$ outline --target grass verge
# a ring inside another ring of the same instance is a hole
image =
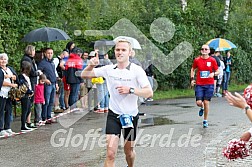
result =
[[[156,100],[168,99],[179,98],[190,97],[194,97],[194,89],[171,89],[173,90],[168,90],[162,91],[158,90],[154,92],[154,96],[153,99]],[[234,84],[229,86],[229,91],[233,92],[237,91],[240,92],[238,91],[243,91],[248,85],[249,84],[235,85]]]

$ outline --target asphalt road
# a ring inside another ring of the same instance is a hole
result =
[[[252,166],[252,161],[251,156],[243,160],[231,161],[227,161],[221,154],[222,148],[226,146],[228,141],[234,138],[239,138],[240,135],[249,128],[250,123],[241,110],[228,105],[224,98],[213,98],[210,105],[209,122],[209,128],[202,128],[202,118],[198,116],[198,108],[195,104],[195,99],[191,98],[178,99],[159,101],[154,101],[140,107],[140,112],[145,112],[148,116],[142,116],[138,131],[138,135],[136,149],[137,156],[135,161],[136,167],[194,167],[235,166]],[[10,166],[12,167],[30,166],[89,167],[102,167],[105,156],[105,138],[104,131],[106,114],[88,113],[84,111],[77,111],[62,116],[57,119],[58,123],[39,127],[37,130],[5,139],[0,139],[0,167]],[[120,142],[116,162],[116,167],[125,167],[126,163],[123,152],[123,142]],[[18,132],[20,127],[20,118],[15,118],[12,129]]]

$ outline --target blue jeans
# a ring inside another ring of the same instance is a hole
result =
[[[45,103],[42,107],[42,120],[45,121],[47,119],[51,118],[51,114],[54,103],[55,95],[56,91],[56,87],[55,83],[53,83],[50,85],[45,84],[44,89]]]
[[[231,74],[231,72],[229,72],[223,71],[223,81],[222,90],[228,90],[228,86]]]
[[[152,90],[154,86],[153,79],[151,76],[147,76],[148,79],[150,83]]]
[[[61,80],[58,81],[59,91],[59,101],[60,107],[61,109],[65,108],[64,97],[64,88],[63,81]]]
[[[78,100],[78,96],[80,88],[80,83],[75,83],[77,84],[70,84],[70,89],[69,102],[69,106],[72,106],[70,107],[75,108],[76,106],[76,104],[75,104]]]
[[[0,106],[0,131],[4,129],[6,129],[4,130],[10,129],[10,125],[12,120],[12,102],[10,98],[7,99],[7,98],[0,97],[0,103],[1,101]]]
[[[100,108],[102,109],[106,109],[104,108],[108,109],[109,101],[109,95],[106,82],[105,80],[103,84],[96,84],[98,92],[98,103],[100,104]]]

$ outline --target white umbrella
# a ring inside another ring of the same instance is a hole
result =
[[[142,49],[140,43],[134,38],[126,36],[120,36],[116,37],[113,41],[115,42],[119,40],[120,39],[125,39],[130,42],[133,49]]]

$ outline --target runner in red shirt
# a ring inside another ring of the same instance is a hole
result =
[[[216,62],[215,59],[209,56],[210,50],[209,46],[207,45],[203,45],[201,49],[201,54],[199,57],[195,58],[191,69],[191,84],[193,87],[196,83],[195,91],[196,101],[197,106],[201,107],[199,112],[199,116],[202,116],[204,113],[203,127],[206,128],[208,127],[207,116],[208,118],[209,106],[209,102],[210,102],[213,95],[214,89],[214,76],[217,76],[219,73],[218,67]],[[195,71],[197,68],[196,82],[194,77]]]

